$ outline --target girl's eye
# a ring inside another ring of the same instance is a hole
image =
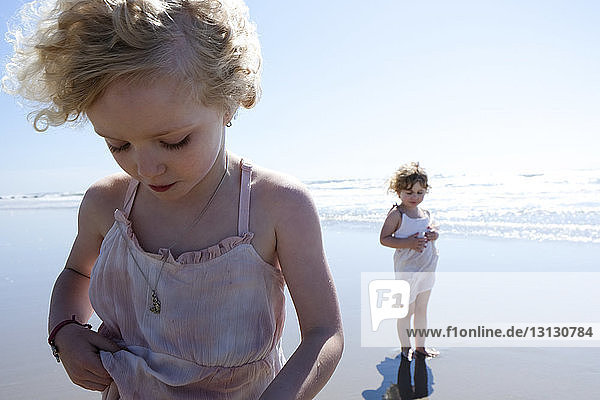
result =
[[[190,139],[190,135],[189,135],[184,138],[184,139],[177,143],[173,144],[166,143],[162,142],[162,145],[166,148],[170,150],[176,150],[180,149],[189,143]]]
[[[129,143],[125,143],[124,145],[118,146],[114,146],[107,142],[107,145],[112,154],[118,153],[122,151],[124,151],[128,149],[130,145]]]

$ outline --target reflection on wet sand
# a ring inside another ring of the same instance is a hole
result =
[[[362,394],[363,399],[368,400],[396,400],[419,399],[428,399],[428,396],[433,393],[433,372],[427,365],[425,357],[417,354],[412,361],[403,356],[399,355],[394,359],[386,357],[384,361],[377,365],[377,370],[383,375],[383,381],[380,387],[376,390],[365,390]]]

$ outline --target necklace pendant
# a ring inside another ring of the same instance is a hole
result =
[[[161,308],[161,303],[156,293],[156,290],[152,290],[151,299],[152,297],[152,305],[149,309],[152,313],[159,314],[160,314]]]

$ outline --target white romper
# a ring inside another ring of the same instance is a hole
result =
[[[405,248],[397,249],[394,254],[394,267],[396,279],[407,281],[410,285],[410,303],[414,302],[418,294],[432,289],[435,281],[435,274],[438,258],[438,251],[433,242],[428,242],[424,250],[420,253],[414,250]],[[419,218],[412,218],[401,212],[401,223],[399,228],[393,233],[393,237],[398,238],[406,238],[418,233],[425,233],[431,224],[431,217],[427,211],[426,216]]]

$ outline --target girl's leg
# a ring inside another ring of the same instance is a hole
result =
[[[431,291],[429,290],[418,294],[415,301],[414,315],[414,324],[415,330],[419,329],[424,332],[427,327],[427,307]],[[437,356],[440,352],[425,349],[425,336],[419,335],[415,336],[416,348],[416,352],[424,355],[428,357],[433,357]]]
[[[410,359],[409,355],[411,348],[410,339],[407,332],[411,327],[411,318],[414,313],[415,302],[410,304],[408,314],[403,318],[397,320],[397,329],[402,349],[402,353],[408,358]]]

